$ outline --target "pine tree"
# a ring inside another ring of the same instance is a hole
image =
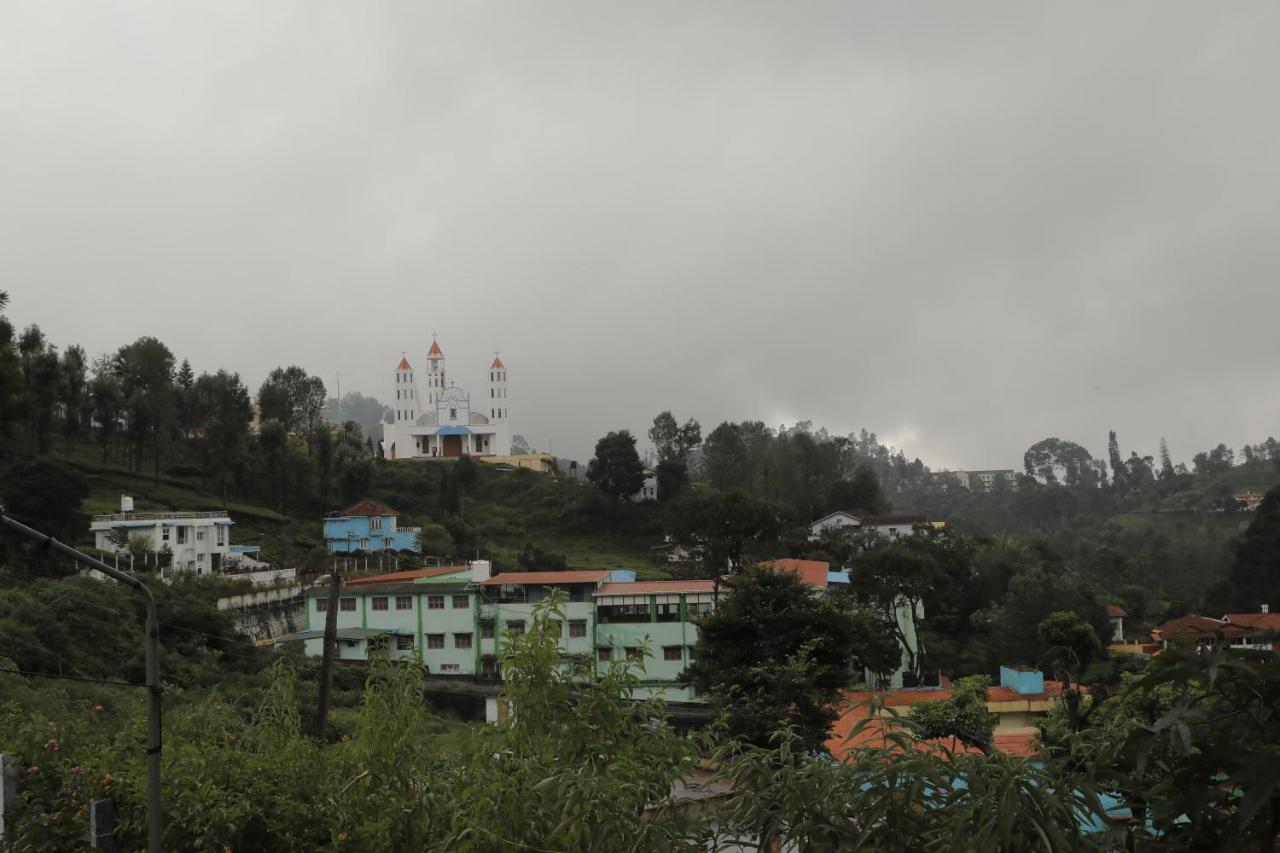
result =
[[[1169,451],[1166,439],[1162,437],[1159,444],[1160,469],[1159,479],[1164,480],[1169,480],[1175,477],[1176,475]]]
[[[1109,431],[1108,451],[1113,483],[1119,491],[1128,491],[1129,480],[1128,475],[1128,469],[1122,456],[1115,430]]]

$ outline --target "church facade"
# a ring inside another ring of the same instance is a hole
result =
[[[434,338],[426,356],[425,371],[420,384],[416,371],[407,358],[402,358],[395,369],[393,422],[384,426],[383,452],[386,459],[457,458],[464,455],[474,456],[510,454],[512,434],[509,425],[507,368],[496,355],[489,367],[487,393],[477,400],[447,379],[444,353]]]

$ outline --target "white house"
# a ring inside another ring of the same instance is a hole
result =
[[[427,371],[423,388],[418,386],[413,366],[403,357],[395,369],[393,423],[384,425],[383,452],[386,459],[437,458],[456,458],[464,455],[475,456],[506,455],[511,452],[512,435],[509,424],[509,400],[508,371],[500,358],[495,356],[488,369],[488,397],[475,401],[470,394],[447,380],[444,353],[434,339],[426,355]]]
[[[230,543],[229,529],[233,523],[226,511],[188,512],[134,512],[132,497],[121,498],[121,513],[92,516],[90,527],[98,550],[115,553],[126,553],[128,539],[146,538],[148,552],[172,555],[161,559],[161,566],[176,572],[192,572],[198,574],[209,574],[223,570],[231,554],[235,553],[238,559],[243,559]]]
[[[635,502],[657,501],[658,497],[658,479],[656,474],[653,470],[645,469],[643,473],[643,481],[641,487],[631,498]]]
[[[810,527],[809,541],[815,541],[829,531],[850,534],[857,532],[873,530],[880,535],[892,538],[911,535],[916,525],[927,524],[936,527],[942,527],[944,522],[930,522],[926,516],[884,516],[858,515],[844,511],[836,511],[813,522]]]

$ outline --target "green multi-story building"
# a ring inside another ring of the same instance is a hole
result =
[[[338,658],[346,660],[366,660],[373,649],[382,647],[393,660],[419,657],[432,675],[500,679],[501,645],[528,629],[535,606],[557,592],[563,593],[560,646],[565,664],[594,675],[615,662],[631,659],[641,668],[637,698],[659,697],[676,702],[698,701],[693,688],[678,681],[696,651],[699,617],[715,608],[716,593],[711,580],[637,581],[633,572],[621,570],[489,573],[488,561],[477,561],[465,566],[413,570],[351,580],[339,591],[337,617]],[[317,587],[306,592],[307,629],[292,638],[305,640],[307,654],[322,655],[324,625],[329,601],[328,589]],[[818,593],[849,580],[843,572],[831,572],[825,562],[780,560],[771,565],[778,570],[795,572]]]

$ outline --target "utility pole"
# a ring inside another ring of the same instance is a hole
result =
[[[336,627],[341,577],[335,566],[330,577],[330,585],[327,603],[318,699],[316,726],[317,736],[323,738],[326,729],[331,686],[333,660],[336,655]]]
[[[152,853],[162,853],[161,755],[161,691],[159,673],[158,617],[155,598],[149,587],[135,576],[118,570],[104,562],[81,552],[12,518],[0,506],[0,524],[39,542],[47,549],[53,550],[135,589],[146,598],[145,648],[145,678],[147,694],[147,736],[146,743],[148,850]]]

